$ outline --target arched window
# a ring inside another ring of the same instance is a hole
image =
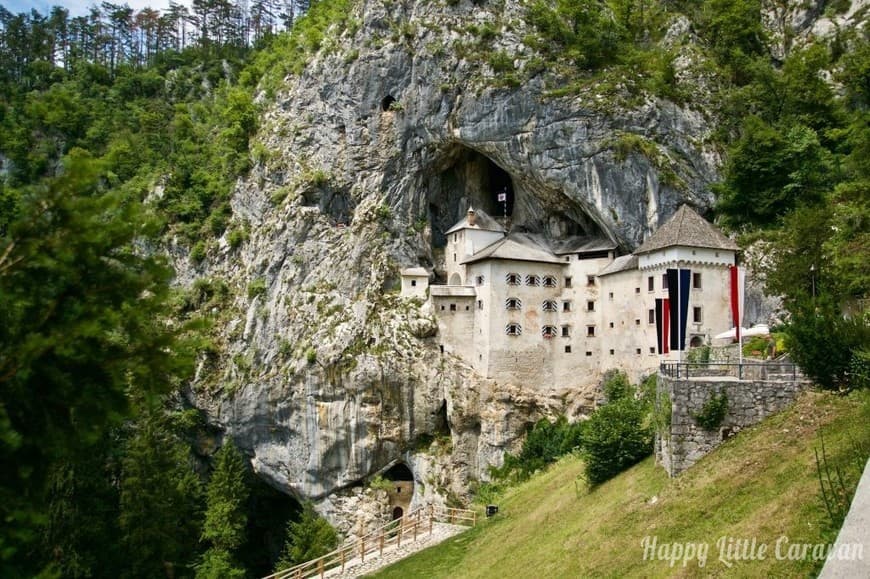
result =
[[[521,285],[521,278],[520,274],[514,273],[508,273],[505,278],[508,285]]]
[[[484,285],[485,279],[484,275],[479,275],[475,277],[476,282],[476,286],[480,286]]]
[[[543,285],[544,287],[553,288],[557,287],[557,281],[555,277],[553,276],[544,276],[543,279]]]
[[[553,338],[557,336],[557,330],[555,326],[550,325],[542,326],[542,336],[546,339]]]
[[[542,302],[542,310],[545,312],[556,312],[558,309],[556,300],[546,300]]]
[[[507,298],[505,302],[505,306],[507,310],[520,310],[522,307],[522,301],[518,298],[510,297],[512,298]]]
[[[506,325],[505,330],[505,334],[512,336],[518,336],[522,334],[522,328],[520,324],[516,323],[511,323]]]
[[[538,286],[541,284],[541,280],[539,276],[530,274],[525,277],[525,284],[528,286]]]

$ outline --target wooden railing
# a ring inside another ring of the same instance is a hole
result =
[[[419,536],[432,533],[434,522],[441,522],[469,526],[476,525],[477,512],[471,510],[442,507],[438,508],[430,506],[419,508],[321,557],[280,571],[266,577],[263,579],[305,579],[313,577],[323,578],[326,572],[338,568],[344,573],[346,564],[358,557],[363,562],[376,551],[380,557],[383,553],[384,549],[395,544],[397,548],[410,541],[416,541]]]

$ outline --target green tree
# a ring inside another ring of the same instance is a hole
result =
[[[299,520],[289,522],[287,530],[287,538],[284,550],[275,570],[285,569],[304,562],[315,559],[328,553],[338,547],[339,539],[334,528],[324,519],[316,513],[311,503],[306,503],[303,507]]]
[[[129,416],[128,391],[156,394],[171,390],[176,379],[191,368],[179,338],[180,328],[166,324],[171,271],[163,258],[134,249],[134,242],[150,239],[158,229],[137,200],[104,190],[100,164],[87,155],[75,151],[66,159],[62,176],[23,192],[15,217],[0,240],[0,464],[0,565],[4,576],[33,573],[34,560],[26,555],[47,519],[46,484],[49,466],[64,457],[79,456]]]
[[[649,423],[649,406],[631,395],[607,404],[597,409],[586,423],[584,432],[582,452],[585,462],[585,476],[590,485],[600,484],[633,465],[652,453],[653,447],[653,430]]]
[[[141,413],[133,428],[124,450],[120,488],[120,511],[121,540],[125,557],[124,575],[130,577],[171,577],[193,563],[196,555],[202,520],[202,490],[200,481],[193,470],[190,449],[177,436],[162,404],[143,399]]]
[[[234,555],[244,542],[247,521],[246,504],[249,492],[246,480],[246,470],[243,458],[230,440],[215,455],[215,465],[207,492],[207,506],[201,539],[212,544],[197,569],[197,577],[208,578],[219,578],[233,575],[244,576],[244,570],[239,568],[233,559]]]

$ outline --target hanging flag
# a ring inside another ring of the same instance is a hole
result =
[[[731,287],[731,303],[732,319],[735,329],[735,336],[738,341],[741,339],[741,330],[744,311],[745,277],[745,268],[733,265],[729,266]]]
[[[670,321],[669,300],[666,298],[656,298],[655,303],[655,315],[657,338],[658,354],[666,354],[670,352]]]
[[[691,269],[680,269],[678,274],[678,269],[667,269],[668,291],[670,306],[670,350],[685,350],[686,334],[690,291]]]

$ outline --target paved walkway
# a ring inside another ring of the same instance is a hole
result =
[[[859,483],[849,511],[833,548],[831,558],[827,561],[818,579],[849,579],[870,577],[870,461],[868,461]]]
[[[354,558],[346,563],[344,573],[339,567],[326,572],[324,576],[333,579],[354,579],[374,572],[395,562],[421,550],[439,543],[446,539],[470,528],[471,527],[435,522],[431,534],[427,533],[419,535],[416,541],[409,540],[397,548],[394,544],[385,548],[382,555],[371,553],[366,556],[365,562],[361,561],[359,557]]]

